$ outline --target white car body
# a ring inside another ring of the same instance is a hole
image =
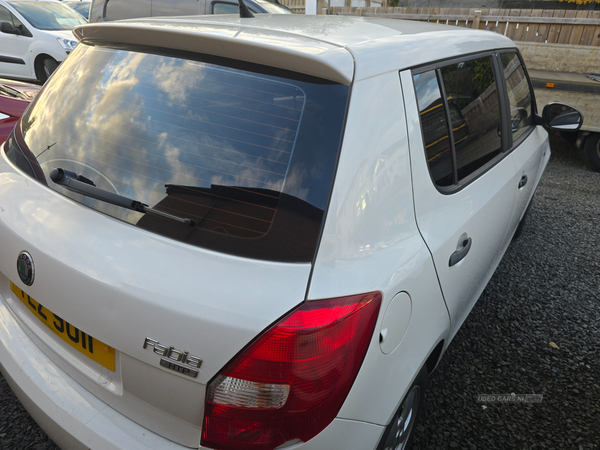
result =
[[[499,34],[411,22],[344,17],[264,16],[244,20],[232,16],[135,20],[82,26],[74,31],[83,44],[106,41],[198,52],[302,73],[351,86],[340,153],[315,256],[309,263],[277,262],[246,258],[186,244],[129,225],[71,200],[25,175],[6,155],[10,137],[0,159],[0,335],[0,369],[25,407],[56,443],[63,448],[121,448],[125,449],[206,448],[200,446],[207,384],[249,343],[298,304],[379,291],[382,300],[361,368],[335,418],[319,433],[306,442],[296,439],[286,444],[288,449],[375,449],[421,369],[431,372],[493,274],[529,204],[550,155],[547,133],[532,122],[521,141],[474,178],[449,195],[436,188],[429,173],[412,70],[439,61],[516,49],[513,42]],[[114,372],[86,358],[49,332],[10,288],[10,282],[53,312],[116,350]],[[148,337],[203,359],[197,378],[187,377],[159,365],[159,355],[144,346]],[[25,250],[35,259],[35,281],[29,286],[20,281],[14,266],[18,255]],[[45,93],[73,88],[63,65],[35,102],[44,102]],[[473,248],[463,260],[449,268],[447,260],[469,237]],[[526,175],[530,181],[522,188],[518,184]],[[86,126],[94,128],[97,121],[90,119]]]
[[[45,30],[39,29],[30,24],[24,16],[12,6],[10,0],[0,0],[0,8],[4,8],[16,17],[26,28],[30,32],[31,36],[9,34],[0,32],[0,76],[26,80],[40,80],[40,74],[35,72],[42,59],[50,57],[59,64],[63,61],[71,50],[67,50],[59,43],[58,38],[75,41],[71,30]],[[56,0],[39,0],[52,3],[61,3]],[[36,0],[18,0],[22,1],[38,1]]]

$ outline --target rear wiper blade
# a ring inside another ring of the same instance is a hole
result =
[[[138,212],[151,214],[170,219],[191,227],[195,227],[195,222],[191,219],[187,218],[183,218],[154,209],[145,204],[118,194],[112,193],[96,187],[92,181],[76,173],[59,168],[55,168],[50,172],[50,177],[53,182],[62,186],[71,191],[108,203]]]

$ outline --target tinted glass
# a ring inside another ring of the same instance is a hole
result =
[[[516,53],[504,53],[500,55],[506,80],[510,106],[511,124],[513,136],[513,140],[517,140],[533,124],[532,115],[531,95],[530,88],[524,69],[518,56]]]
[[[486,57],[458,63],[441,68],[441,72],[446,93],[451,118],[457,163],[458,179],[463,179],[484,165],[501,152],[500,124],[500,113],[497,90],[490,57]]]
[[[435,71],[414,75],[414,80],[417,97],[427,159],[431,175],[435,183],[439,186],[448,186],[453,184],[453,176],[452,155],[445,110]]]
[[[68,7],[59,3],[43,2],[10,2],[10,5],[14,7],[33,27],[43,30],[70,30],[75,26],[87,23],[84,18],[80,15]]]
[[[66,4],[73,9],[85,18],[87,19],[89,16],[89,12],[91,4],[90,2],[70,2]]]
[[[213,14],[239,14],[239,6],[238,4],[228,3],[216,2],[218,3],[213,3]]]
[[[22,120],[22,132],[26,145],[21,150],[35,167],[22,170],[42,174],[36,177],[54,189],[90,207],[142,228],[191,244],[245,256],[284,261],[308,261],[312,258],[331,184],[340,141],[348,92],[347,86],[301,76],[287,77],[252,66],[253,71],[209,62],[81,45],[60,67],[48,89],[38,97]],[[98,188],[136,200],[168,214],[193,220],[196,226],[190,227],[173,220],[114,206],[67,190],[49,180],[49,172],[59,167],[91,180]]]

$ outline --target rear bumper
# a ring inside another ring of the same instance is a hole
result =
[[[188,449],[157,435],[127,418],[90,393],[52,362],[26,334],[18,320],[9,309],[4,299],[0,296],[0,369],[13,391],[33,418],[58,446],[64,449],[86,449],[90,448],[115,449]]]
[[[9,309],[4,299],[0,295],[0,369],[13,391],[33,418],[58,446],[64,449],[126,449],[130,450],[155,449],[189,449],[158,435],[130,420],[90,393],[51,361],[25,332],[20,322]],[[335,419],[325,430],[308,442],[289,446],[289,450],[320,450],[324,448],[343,448],[347,450],[364,450],[376,447],[384,427],[368,423],[339,419]]]

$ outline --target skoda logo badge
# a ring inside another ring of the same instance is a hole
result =
[[[35,273],[33,261],[31,255],[27,252],[24,251],[19,254],[17,261],[17,270],[19,277],[23,283],[29,286],[33,285]]]

